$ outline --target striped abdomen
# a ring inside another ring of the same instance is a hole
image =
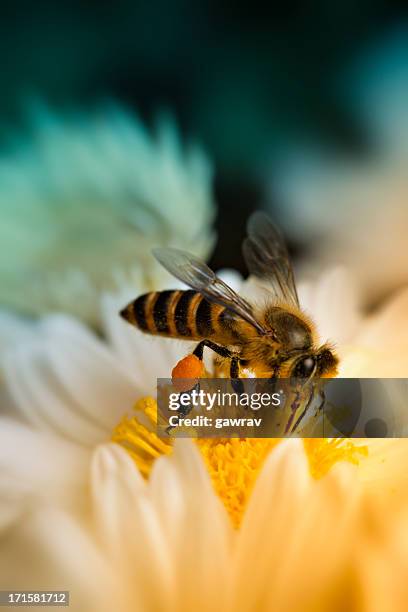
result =
[[[145,333],[170,337],[197,340],[202,339],[216,338],[221,342],[232,344],[238,340],[238,335],[234,328],[233,322],[230,315],[223,306],[210,302],[199,293],[193,290],[169,290],[158,292],[152,292],[142,295],[125,307],[120,313],[122,317]]]

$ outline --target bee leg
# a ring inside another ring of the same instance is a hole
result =
[[[178,421],[180,420],[180,416],[184,417],[188,415],[191,411],[193,409],[193,405],[191,404],[186,405],[188,406],[180,406],[177,410]],[[182,395],[186,396],[191,395],[195,389],[198,393],[200,390],[200,385],[198,382],[194,387],[188,390],[183,392]],[[169,436],[171,432],[176,426],[169,425],[165,430],[165,431]]]
[[[319,392],[320,403],[319,404],[317,408],[318,413],[319,412],[323,409],[326,399],[324,389],[320,389]]]
[[[202,340],[197,346],[193,353],[197,357],[201,360],[203,359],[203,351],[206,346],[222,357],[226,359],[230,359],[230,377],[232,380],[232,386],[235,391],[240,394],[244,391],[243,383],[239,377],[239,366],[240,360],[238,355],[227,348],[216,344],[209,340]]]
[[[313,387],[312,389],[302,414],[301,414],[292,428],[292,434],[296,430],[300,423],[303,418],[307,412],[311,405],[315,396]],[[316,409],[316,413],[321,411],[323,407],[325,402],[325,394],[323,389],[318,390],[318,397],[319,395],[320,402]]]
[[[202,340],[197,346],[193,352],[193,354],[201,360],[203,359],[203,355],[204,347],[208,347],[209,348],[219,355],[224,358],[230,358],[234,355],[230,350],[225,347],[219,345],[209,340]]]
[[[239,377],[239,364],[240,364],[238,356],[232,356],[230,364],[230,371],[231,385],[235,392],[240,395],[244,392],[244,386],[242,381]]]

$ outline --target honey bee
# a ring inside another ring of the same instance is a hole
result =
[[[167,271],[191,288],[187,290],[170,290],[146,293],[128,304],[120,313],[124,319],[145,333],[198,342],[193,354],[202,361],[204,347],[208,347],[228,363],[230,379],[239,379],[242,368],[247,368],[260,378],[292,378],[306,380],[336,376],[338,359],[329,344],[318,345],[314,326],[300,308],[293,272],[283,237],[265,213],[257,212],[250,217],[247,228],[248,235],[243,244],[243,252],[250,274],[261,280],[268,291],[268,299],[262,307],[251,304],[237,293],[222,280],[203,262],[186,252],[170,248],[160,248],[152,250],[154,255]]]

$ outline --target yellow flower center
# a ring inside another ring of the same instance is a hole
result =
[[[269,453],[281,440],[276,438],[268,439],[254,438],[232,439],[195,439],[206,465],[215,490],[224,504],[234,525],[238,528],[254,484],[265,459]],[[139,416],[129,417],[125,416],[115,428],[112,435],[112,441],[121,445],[130,455],[143,475],[147,478],[153,463],[158,457],[172,453],[172,439],[164,440],[158,437],[155,432],[157,421],[157,404],[153,398],[147,397],[138,401],[134,407]],[[341,439],[303,439],[311,475],[317,479],[325,475],[335,463],[343,460],[357,465],[361,458],[368,454],[367,446],[358,446],[349,440]],[[145,418],[146,426],[141,423],[141,418]]]
[[[112,435],[112,441],[121,445],[129,454],[133,459],[142,474],[146,477],[149,475],[152,464],[154,460],[163,455],[170,454],[172,450],[172,445],[170,441],[164,440],[158,437],[154,430],[150,429],[141,423],[137,416],[130,417],[124,416],[117,426],[114,429]],[[146,417],[149,425],[156,427],[157,422],[157,405],[155,400],[149,396],[138,401],[135,406],[135,410]]]
[[[197,439],[196,441],[206,464],[215,490],[224,504],[234,525],[238,527],[257,476],[264,461],[268,454],[281,440],[277,439],[245,438],[246,439],[232,438],[230,439]]]

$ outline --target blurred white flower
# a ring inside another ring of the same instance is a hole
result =
[[[406,32],[394,36],[378,49],[372,49],[356,64],[343,83],[344,101],[352,108],[367,136],[372,151],[348,156],[321,149],[317,145],[300,148],[276,163],[269,185],[273,194],[274,205],[278,204],[281,214],[279,218],[290,235],[309,249],[309,260],[302,266],[317,269],[330,265],[344,264],[354,272],[365,304],[370,306],[393,290],[408,282],[408,251],[406,247],[406,238],[408,234],[408,48]]]
[[[0,301],[9,307],[33,315],[54,310],[67,311],[93,324],[97,323],[99,292],[125,284],[157,286],[165,275],[151,257],[150,249],[156,245],[178,246],[205,258],[209,253],[214,239],[211,226],[214,214],[211,165],[200,149],[193,145],[183,147],[173,120],[167,115],[159,116],[155,131],[150,134],[136,116],[119,106],[111,104],[90,113],[58,115],[43,107],[33,109],[30,134],[15,138],[12,145],[0,155]]]

